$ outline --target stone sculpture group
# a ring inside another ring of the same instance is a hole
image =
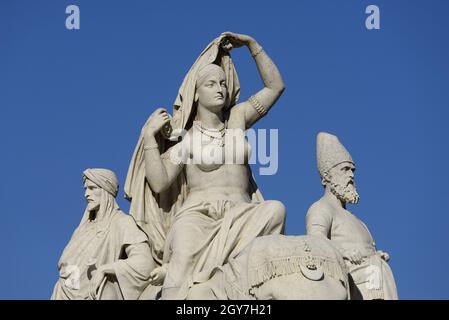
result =
[[[284,91],[284,83],[276,66],[257,41],[247,35],[225,32],[206,47],[185,76],[175,101],[172,116],[164,108],[154,111],[143,127],[131,160],[124,188],[125,196],[130,202],[130,214],[123,214],[115,199],[119,186],[116,175],[108,169],[86,169],[83,178],[87,206],[80,223],[58,262],[59,276],[51,299],[357,299],[397,299],[395,282],[388,264],[389,254],[377,250],[368,228],[354,215],[346,209],[346,204],[359,202],[354,180],[355,162],[336,136],[322,132],[317,136],[317,155],[318,169],[324,189],[324,196],[312,205],[306,215],[307,236],[284,236],[286,209],[280,201],[263,199],[248,164],[252,149],[245,139],[245,131],[266,115]],[[246,46],[255,62],[264,87],[246,101],[238,103],[240,87],[236,70],[230,56],[231,49]]]

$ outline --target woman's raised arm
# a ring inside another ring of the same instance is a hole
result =
[[[229,42],[229,44],[224,44],[225,49],[237,48],[243,46],[247,46],[256,63],[260,76],[264,85],[264,88],[249,98],[249,100],[234,107],[236,112],[243,114],[245,118],[247,128],[249,127],[268,112],[283,92],[285,88],[281,75],[277,67],[256,40],[249,36],[228,32],[222,34]]]

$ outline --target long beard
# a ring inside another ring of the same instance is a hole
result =
[[[357,192],[355,184],[347,181],[341,182],[343,181],[336,181],[332,180],[330,184],[331,186],[331,192],[340,200],[345,203],[349,203],[356,204],[359,202],[359,195]]]
[[[89,220],[95,220],[99,211],[100,205],[97,204],[92,202],[88,202],[87,205],[86,210],[88,211],[89,215]]]

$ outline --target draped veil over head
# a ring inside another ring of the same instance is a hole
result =
[[[124,188],[125,192],[125,198],[131,201],[130,214],[134,217],[138,224],[148,235],[152,248],[153,257],[158,263],[162,264],[163,249],[167,233],[173,221],[174,214],[181,206],[188,193],[184,170],[169,189],[159,194],[153,193],[146,181],[143,142],[143,135],[145,128],[145,124],[138,141],[131,160]],[[182,82],[173,106],[173,117],[170,123],[173,129],[187,129],[191,127],[195,112],[194,108],[196,84],[199,73],[206,65],[215,64],[222,68],[226,76],[226,83],[228,90],[228,96],[226,100],[225,112],[234,106],[239,98],[240,86],[237,73],[229,53],[221,47],[222,36],[212,41],[203,51],[192,66]],[[250,171],[250,188],[249,192],[255,202],[263,199]],[[161,155],[173,144],[158,134],[157,138]]]

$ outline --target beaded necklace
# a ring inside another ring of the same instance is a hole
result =
[[[203,135],[208,137],[211,141],[213,143],[221,147],[225,145],[224,137],[226,132],[226,128],[225,125],[218,129],[204,127],[200,121],[194,121],[193,123],[196,129]]]

